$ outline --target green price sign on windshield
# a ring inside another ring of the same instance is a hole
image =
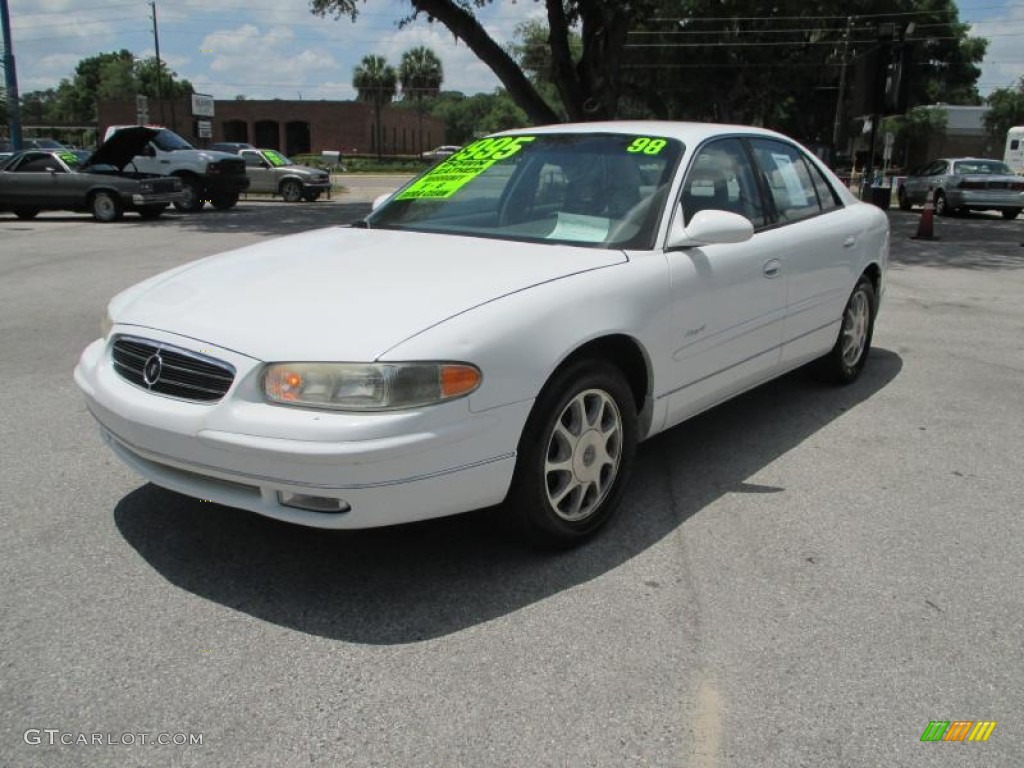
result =
[[[514,136],[482,139],[464,148],[433,169],[397,196],[397,200],[430,199],[449,198],[462,187],[498,162],[515,155],[527,144],[535,140],[534,136]]]

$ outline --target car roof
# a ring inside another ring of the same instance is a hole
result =
[[[729,124],[673,121],[641,120],[617,120],[558,124],[505,131],[498,135],[526,135],[576,133],[609,133],[633,135],[653,135],[677,139],[688,145],[694,145],[707,139],[725,134],[761,136],[793,141],[791,138],[771,130],[749,126]]]

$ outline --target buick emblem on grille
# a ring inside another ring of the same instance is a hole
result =
[[[143,379],[148,387],[154,386],[159,380],[162,370],[162,360],[158,352],[148,358],[145,363],[143,369]]]

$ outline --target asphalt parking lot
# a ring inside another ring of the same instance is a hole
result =
[[[538,554],[506,540],[489,512],[397,528],[355,532],[310,531],[179,496],[140,481],[103,446],[70,376],[79,352],[98,335],[105,302],[120,289],[176,264],[266,238],[359,218],[375,192],[362,190],[311,205],[245,201],[232,211],[99,225],[84,216],[47,213],[28,223],[0,213],[0,557],[0,764],[15,766],[725,766],[769,768],[845,766],[1020,766],[1024,747],[1024,458],[1024,222],[983,215],[936,220],[937,241],[911,241],[919,215],[891,211],[893,260],[868,369],[851,388],[827,389],[797,371],[643,444],[619,519],[594,543],[567,554]],[[987,743],[922,743],[919,737],[931,720],[998,721]]]

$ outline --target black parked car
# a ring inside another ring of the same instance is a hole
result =
[[[119,132],[83,161],[80,153],[69,150],[36,149],[19,152],[0,164],[0,210],[10,210],[20,219],[31,219],[43,210],[66,210],[90,212],[97,221],[107,222],[119,220],[126,210],[137,211],[143,219],[157,218],[170,204],[183,199],[182,181],[178,178],[151,175],[125,170],[157,131],[152,129],[141,127]]]

